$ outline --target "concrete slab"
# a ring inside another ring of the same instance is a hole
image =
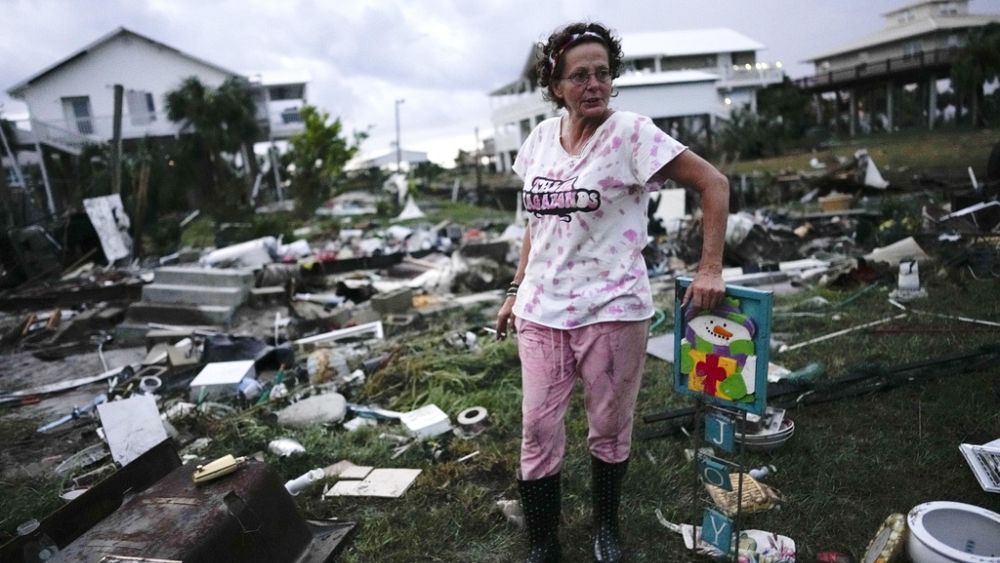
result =
[[[222,287],[187,285],[180,285],[153,283],[143,287],[142,300],[146,302],[173,304],[182,304],[224,306],[234,307],[243,303],[246,296],[246,291],[238,287]]]
[[[238,269],[213,269],[194,267],[186,267],[172,266],[159,268],[154,271],[156,284],[179,285],[193,285],[217,287],[238,287],[248,289],[254,285],[254,274],[252,270]]]
[[[193,305],[154,303],[140,301],[130,305],[126,314],[126,320],[135,323],[148,323],[152,322],[171,325],[196,326],[208,325],[213,326],[227,326],[231,323],[236,307],[232,306],[206,305]]]

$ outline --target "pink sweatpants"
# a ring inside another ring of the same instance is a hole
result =
[[[588,443],[591,454],[608,463],[622,462],[629,457],[634,410],[644,365],[649,321],[607,322],[567,330],[555,329],[517,318],[518,349],[522,366],[523,428],[520,467],[522,480],[533,480],[552,475],[560,470],[564,456],[566,439],[564,419],[576,379],[582,379],[589,428]]]

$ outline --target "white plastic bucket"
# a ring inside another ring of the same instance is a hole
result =
[[[1000,563],[1000,514],[972,505],[954,502],[934,501],[915,506],[908,514],[909,537],[907,545],[909,555],[915,563]]]

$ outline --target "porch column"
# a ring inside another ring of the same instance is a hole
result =
[[[815,109],[815,117],[817,125],[821,125],[823,121],[822,116],[822,96],[818,93],[814,93],[813,98]]]
[[[935,118],[937,101],[937,90],[936,77],[932,75],[929,79],[928,98],[928,129],[933,131]]]
[[[857,92],[854,88],[849,91],[849,136],[853,138],[856,134],[857,124],[857,99],[856,101]]]
[[[894,113],[894,86],[891,81],[887,83],[886,90],[886,111],[887,121],[886,125],[889,132],[894,131],[894,121],[893,117]]]

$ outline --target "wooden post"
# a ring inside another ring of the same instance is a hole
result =
[[[928,102],[928,129],[933,131],[936,112],[937,98],[937,82],[936,78],[933,74],[929,79]]]
[[[111,158],[112,180],[111,193],[116,194],[121,193],[122,157],[122,140],[121,136],[123,92],[123,86],[119,84],[114,84],[113,134]]]
[[[856,88],[849,91],[849,136],[853,138],[856,134],[857,122],[857,102],[856,98],[857,92]]]
[[[886,110],[887,122],[886,124],[888,132],[892,132],[894,128],[894,121],[893,117],[894,111],[894,86],[891,81],[887,83],[886,90]]]

